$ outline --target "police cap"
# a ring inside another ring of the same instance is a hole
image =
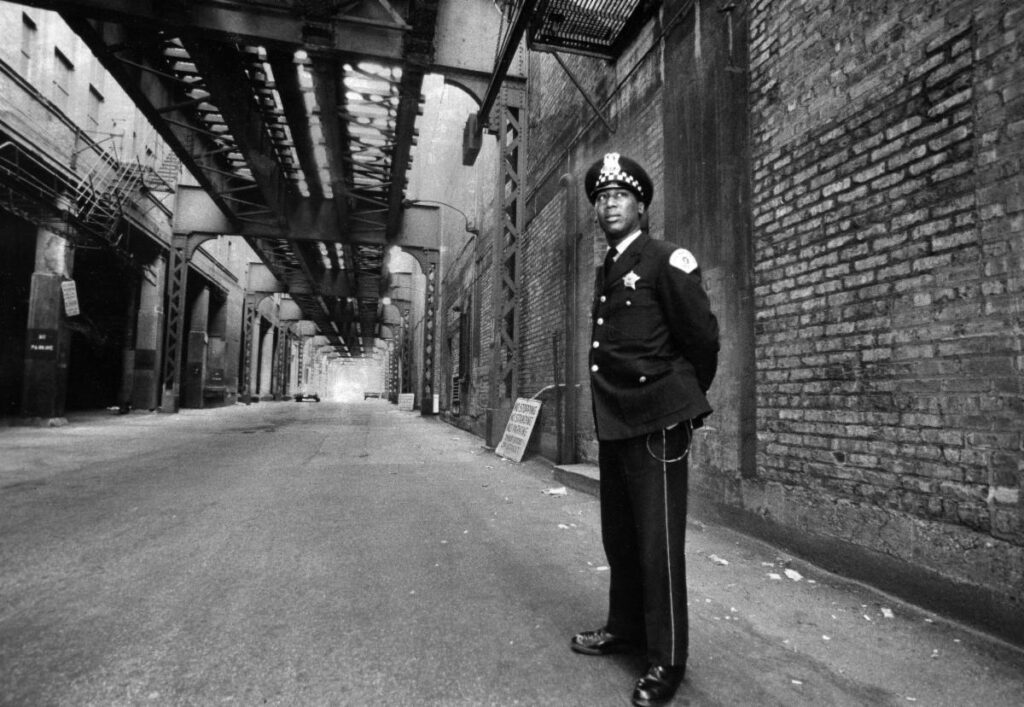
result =
[[[603,159],[596,161],[588,170],[585,176],[584,185],[589,200],[593,204],[599,191],[611,188],[621,188],[632,192],[645,206],[649,206],[653,195],[653,184],[643,168],[635,161],[618,153],[612,152],[604,155]]]

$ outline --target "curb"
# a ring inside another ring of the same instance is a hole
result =
[[[555,465],[553,469],[553,475],[556,480],[578,491],[589,494],[595,497],[599,497],[599,476],[598,467],[593,464],[573,464],[569,465]]]

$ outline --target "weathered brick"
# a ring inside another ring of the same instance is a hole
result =
[[[988,96],[1018,100],[1020,82],[1001,74],[986,75],[973,63],[1009,46],[1005,36],[972,53],[972,23],[947,27],[940,12],[935,20],[906,31],[899,63],[887,65],[886,81],[859,75],[881,72],[877,57],[843,58],[844,65],[804,73],[809,82],[824,74],[835,92],[846,90],[847,104],[814,99],[790,102],[784,131],[754,130],[766,143],[786,137],[795,181],[808,182],[822,193],[792,194],[789,225],[774,232],[773,245],[814,267],[790,272],[795,282],[774,294],[798,294],[802,303],[800,320],[825,323],[824,339],[816,339],[814,353],[776,358],[782,367],[803,366],[814,376],[828,376],[828,387],[799,371],[790,371],[788,386],[799,385],[796,396],[786,392],[775,409],[758,414],[762,420],[793,404],[805,410],[797,437],[782,455],[803,460],[797,468],[822,479],[829,495],[855,494],[862,499],[974,532],[1019,532],[1020,506],[1014,519],[992,523],[980,498],[986,454],[969,446],[971,425],[1021,424],[1020,409],[1001,419],[980,411],[995,404],[991,382],[1020,374],[1024,356],[986,356],[991,341],[968,347],[956,328],[998,312],[998,296],[1010,306],[1006,277],[1020,268],[995,262],[1024,228],[1024,219],[1008,216],[1024,208],[1021,186],[994,191],[1013,172],[1002,165],[1019,166],[1024,109],[1014,118]],[[815,457],[795,449],[802,443],[816,449],[822,438],[851,439],[829,423],[812,423],[824,408],[857,414],[861,394],[839,401],[827,393],[852,383],[843,350],[865,363],[876,362],[910,396],[891,400],[902,416],[877,429],[876,443],[890,432],[904,445],[917,438],[927,443],[886,450],[894,477],[869,472],[881,459],[871,452]],[[813,23],[776,40],[778,53],[758,64],[781,93],[799,80],[799,70],[787,75],[773,71],[784,60],[786,43],[813,33]],[[828,237],[851,232],[850,219],[857,218],[864,251],[847,242],[832,243],[824,254],[809,240],[822,224]],[[796,485],[800,476],[760,462],[784,484]],[[909,493],[897,489],[916,475],[944,482],[941,487],[924,480]],[[995,448],[1004,443],[1020,455],[1020,434],[1010,439],[986,440]],[[821,128],[799,146],[799,122]],[[771,33],[772,4],[763,5],[763,32]],[[980,117],[979,152],[974,153],[974,116]],[[850,476],[853,459],[868,470],[868,476]],[[982,194],[991,193],[975,213],[974,193]],[[783,322],[767,319],[768,325],[784,337]],[[890,307],[893,295],[906,299],[908,306]],[[987,184],[971,184],[984,166]],[[813,297],[803,289],[820,274]],[[887,36],[884,21],[869,41]],[[765,173],[763,189],[781,181]],[[835,364],[822,364],[821,353],[837,357]],[[983,243],[986,262],[978,265],[978,245]],[[826,263],[826,252],[839,252],[840,260]],[[851,330],[856,321],[877,329]],[[780,301],[778,312],[793,312]],[[868,89],[877,99],[868,107]],[[851,523],[845,533],[858,538]],[[921,37],[914,56],[915,31]],[[824,198],[836,199],[823,210]],[[1018,276],[1016,293],[1024,288]]]

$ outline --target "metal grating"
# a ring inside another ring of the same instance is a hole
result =
[[[541,3],[535,14],[533,27],[529,36],[531,48],[540,51],[562,51],[599,56],[605,58],[615,58],[660,4],[651,0],[549,0]]]

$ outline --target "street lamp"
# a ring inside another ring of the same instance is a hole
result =
[[[402,208],[405,209],[422,204],[445,206],[453,210],[462,215],[465,221],[465,231],[475,236],[479,236],[479,229],[471,225],[471,221],[465,212],[454,206],[445,202],[434,200],[428,200],[418,199],[412,200],[406,199],[402,201]]]

